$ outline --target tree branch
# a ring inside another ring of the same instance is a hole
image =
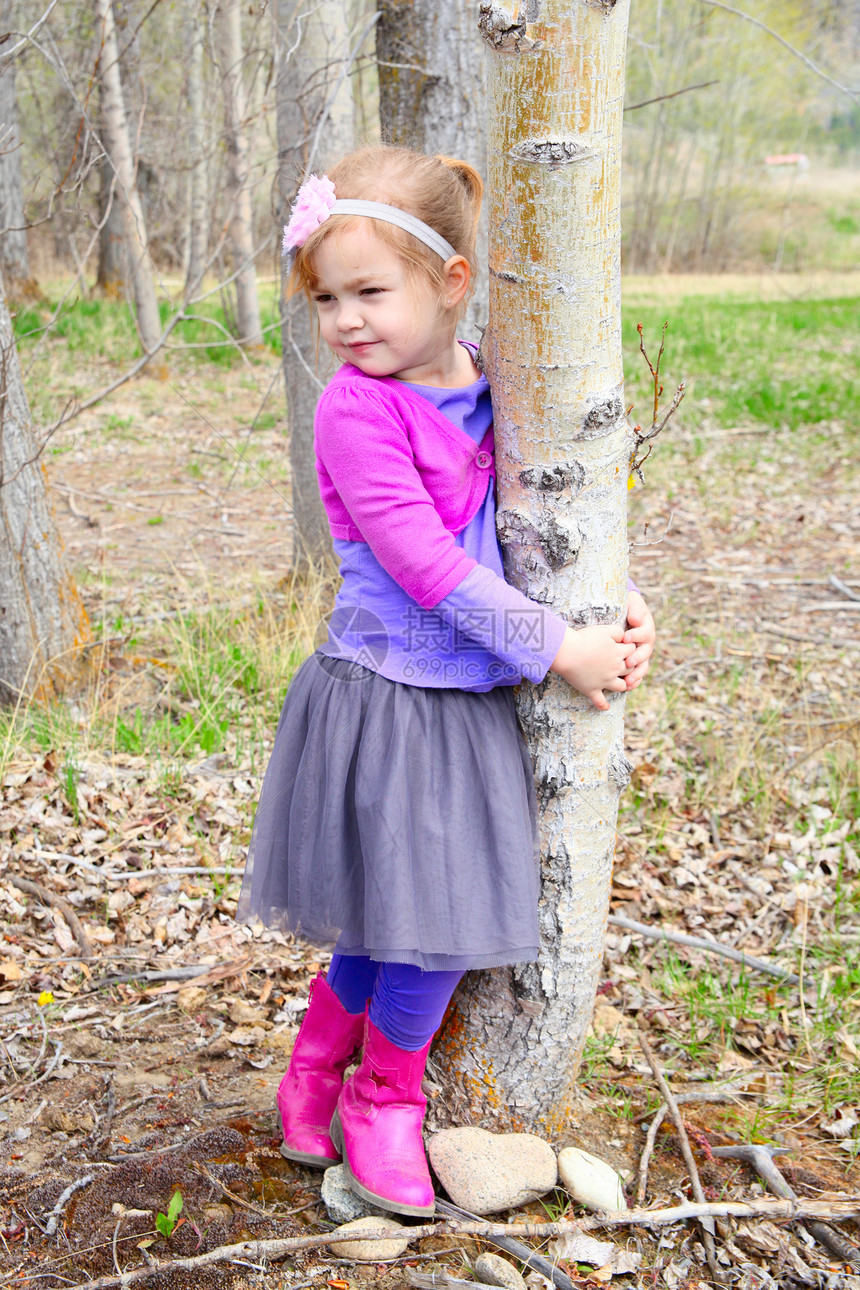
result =
[[[745,20],[762,30],[776,40],[823,80],[849,97],[856,102],[860,102],[860,92],[852,90],[831,77],[815,64],[811,59],[762,21],[743,11],[725,3],[720,0],[699,0],[700,3],[728,12]]]

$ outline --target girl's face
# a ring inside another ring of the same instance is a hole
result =
[[[454,338],[453,315],[439,305],[438,292],[428,279],[408,275],[407,267],[395,251],[378,237],[367,221],[362,220],[325,240],[312,259],[317,282],[312,294],[317,310],[321,334],[338,358],[351,363],[369,375],[426,384],[446,384],[449,378],[461,370],[463,351]],[[456,300],[462,295],[456,289],[451,293]]]

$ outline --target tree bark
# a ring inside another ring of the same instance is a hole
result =
[[[190,293],[196,287],[203,275],[208,244],[208,193],[204,122],[204,46],[200,12],[197,0],[193,0],[189,21],[188,62],[189,156],[190,168],[186,279],[186,290]]]
[[[10,294],[15,296],[32,289],[24,210],[20,147],[21,143],[18,119],[14,59],[6,59],[0,66],[0,267]],[[12,0],[0,0],[0,34],[9,32],[13,25]]]
[[[102,109],[105,148],[116,175],[115,193],[118,197],[122,214],[125,243],[141,341],[147,354],[155,349],[161,332],[155,288],[154,267],[150,256],[143,211],[138,190],[124,102],[112,0],[96,0],[102,32],[102,43],[99,66],[102,88]]]
[[[381,126],[385,142],[411,147],[423,152],[450,156],[470,162],[485,179],[487,170],[487,134],[485,74],[486,55],[477,24],[477,7],[472,0],[448,0],[443,15],[436,0],[382,0],[377,31]],[[488,220],[486,203],[479,223],[477,243],[478,279],[463,325],[463,338],[478,338],[488,319],[488,289],[487,256]]]
[[[513,25],[496,5],[482,4],[483,31],[491,49],[489,73],[490,324],[484,352],[494,400],[499,498],[497,521],[508,579],[536,601],[550,605],[574,626],[620,621],[624,613],[627,568],[626,493],[631,443],[624,413],[620,321],[620,151],[628,0],[546,0],[528,5],[536,20]],[[537,686],[522,685],[517,707],[535,764],[542,848],[541,946],[538,964],[470,975],[456,998],[437,1045],[435,1059],[446,1094],[438,1102],[455,1121],[560,1133],[565,1126],[571,1093],[593,1008],[607,914],[618,797],[629,776],[622,745],[624,696],[609,695],[610,711],[601,712],[554,675]]]
[[[0,589],[0,704],[9,704],[32,695],[43,698],[66,684],[80,663],[81,647],[90,636],[87,616],[71,578],[64,571],[61,558],[61,542],[52,516],[22,380],[3,283],[0,279]]]
[[[251,346],[263,344],[263,340],[257,291],[254,255],[253,215],[249,182],[249,152],[246,130],[245,92],[242,76],[243,54],[239,0],[225,0],[222,16],[222,46],[224,66],[224,100],[225,104],[228,187],[228,199],[231,211],[230,239],[236,288],[238,338],[241,344]]]
[[[285,223],[300,183],[308,173],[319,173],[354,147],[353,101],[349,80],[349,8],[340,0],[322,0],[306,13],[296,0],[277,0],[277,120],[279,169],[280,227]],[[313,451],[313,418],[316,404],[328,374],[318,370],[318,338],[307,302],[300,296],[282,304],[283,367],[287,402],[292,489],[293,533],[293,566],[296,570],[331,559],[330,531],[320,496]],[[288,266],[282,261],[285,282]]]

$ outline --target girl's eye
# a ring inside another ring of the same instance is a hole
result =
[[[330,302],[333,298],[331,294],[320,293],[313,296],[314,302],[318,304],[322,304]]]
[[[383,289],[376,287],[367,287],[362,289],[361,294],[364,295],[377,294],[381,294]]]

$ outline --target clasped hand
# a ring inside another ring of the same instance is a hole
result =
[[[568,683],[586,696],[597,709],[606,710],[609,706],[603,691],[625,692],[638,686],[648,670],[656,636],[654,619],[644,599],[639,592],[631,590],[628,595],[627,628],[621,625],[607,626],[596,625],[577,630],[568,628],[550,670],[563,677]]]

